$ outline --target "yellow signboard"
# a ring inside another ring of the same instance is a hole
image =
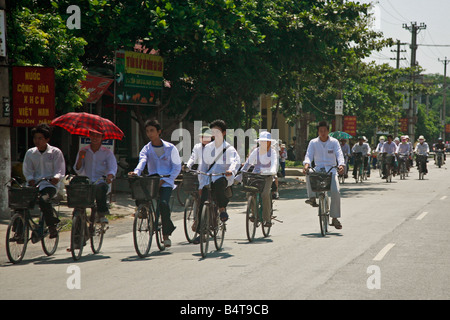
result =
[[[130,74],[142,75],[156,77],[163,77],[163,69],[164,65],[163,58],[160,56],[127,51],[125,53],[125,73]]]

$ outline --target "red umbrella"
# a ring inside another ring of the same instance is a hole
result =
[[[83,112],[80,113],[76,112],[70,112],[59,117],[53,120],[50,125],[62,127],[70,133],[89,137],[89,132],[92,131],[97,133],[104,134],[103,139],[117,139],[122,140],[124,134],[121,129],[117,127],[114,123],[107,119],[101,117],[97,115]]]

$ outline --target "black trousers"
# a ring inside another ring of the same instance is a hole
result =
[[[226,194],[226,191],[228,183],[227,179],[224,177],[222,177],[212,183],[211,190],[211,196],[215,201],[218,208],[226,208],[227,204],[229,203],[229,199]],[[203,208],[204,202],[208,200],[209,193],[209,189],[205,186],[202,190],[202,194],[201,196],[198,214],[198,219],[197,226],[201,226],[201,215]]]
[[[54,214],[52,205],[50,201],[55,195],[57,191],[56,188],[50,187],[46,187],[40,191],[39,196],[38,204],[43,214],[44,219],[47,226],[53,226],[57,224],[60,220]]]

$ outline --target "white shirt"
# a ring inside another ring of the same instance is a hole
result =
[[[112,151],[107,148],[102,146],[94,153],[89,144],[80,150],[85,150],[86,154],[84,159],[82,159],[82,166],[78,171],[74,165],[74,169],[77,174],[87,176],[90,180],[91,184],[95,182],[99,179],[98,183],[105,182],[100,179],[102,176],[107,176],[110,174],[115,176],[117,172],[117,161]],[[79,156],[79,152],[75,162],[77,164]]]
[[[264,175],[273,175],[277,174],[278,164],[277,150],[272,148],[265,154],[261,155],[259,151],[259,147],[254,149],[248,158],[243,167],[240,171],[247,171],[250,166],[254,165],[253,173],[258,173]]]
[[[174,180],[177,178],[181,170],[181,160],[177,148],[172,144],[161,139],[163,144],[164,152],[161,156],[157,155],[153,147],[151,142],[144,146],[140,152],[139,157],[139,162],[134,171],[136,174],[140,176],[147,165],[148,173],[150,175],[154,174],[165,175],[170,175],[170,177],[161,178],[164,182],[161,187],[170,187],[175,188]]]
[[[225,141],[217,148],[215,144],[215,140],[206,145],[203,151],[203,160],[199,166],[199,171],[203,172],[212,173],[224,173],[231,170],[232,174],[230,177],[225,177],[228,181],[228,186],[232,185],[236,174],[240,164],[240,158],[235,148]],[[204,175],[200,175],[200,179],[199,189],[202,189],[205,185],[209,184],[209,177]],[[213,182],[217,180],[223,176],[213,176],[212,179]],[[208,172],[210,166],[214,161],[218,157],[217,161],[214,164]],[[224,154],[223,149],[227,148]]]
[[[202,143],[199,143],[195,144],[190,157],[186,165],[189,168],[193,168],[191,167],[195,164],[200,164],[202,160],[204,147]]]
[[[415,150],[413,151],[417,154],[423,155],[427,155],[429,152],[429,147],[427,143],[425,142],[422,143],[424,144],[419,143],[417,144]]]
[[[353,153],[357,153],[361,152],[363,156],[368,156],[366,155],[370,154],[371,150],[370,146],[366,143],[364,143],[361,145],[358,143],[353,146],[352,151]]]
[[[411,145],[408,143],[401,143],[397,146],[396,153],[399,154],[409,154],[411,151]]]
[[[381,152],[384,153],[393,154],[395,153],[397,149],[397,145],[393,141],[390,143],[386,141],[383,145],[381,149]]]
[[[47,144],[47,149],[42,153],[35,147],[30,149],[26,152],[23,164],[23,172],[24,176],[28,182],[32,180],[36,182],[43,178],[56,178],[61,181],[55,186],[47,181],[42,181],[39,185],[39,190],[49,187],[59,188],[62,179],[65,175],[65,162],[63,154],[60,149]]]
[[[319,137],[311,140],[308,147],[303,164],[307,164],[311,165],[311,162],[314,161],[317,168],[325,168],[326,171],[330,170],[330,168],[337,165],[340,166],[345,166],[345,162],[342,150],[338,140],[334,138],[329,136],[327,142],[322,142]]]
[[[376,148],[375,152],[380,152],[380,154],[384,143],[385,142],[379,142],[379,143]]]

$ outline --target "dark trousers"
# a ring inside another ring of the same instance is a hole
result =
[[[170,201],[172,191],[172,187],[160,187],[159,192],[159,197],[157,206],[156,211],[156,215],[158,218],[161,213],[162,227],[163,231],[163,235],[168,235],[169,237],[176,228],[171,220]],[[146,201],[135,200],[136,206],[138,206]]]
[[[173,223],[171,219],[170,203],[170,199],[172,191],[172,187],[161,187],[159,191],[159,200],[158,205],[156,210],[157,216],[161,214],[163,233],[163,235],[166,235],[170,236],[175,229],[176,228]]]
[[[211,196],[215,201],[218,208],[226,208],[229,201],[229,199],[226,195],[226,191],[228,183],[227,179],[224,177],[219,178],[219,179],[212,183],[211,190]],[[200,226],[201,224],[201,215],[203,208],[204,202],[208,200],[210,190],[206,186],[202,189],[202,193],[200,201],[199,210],[198,221],[197,225]]]
[[[57,224],[60,220],[55,216],[53,212],[53,208],[50,200],[54,197],[57,191],[56,188],[50,187],[46,187],[39,192],[39,195],[38,204],[43,214],[44,219],[47,226],[53,226]]]
[[[100,217],[104,217],[104,215],[109,214],[109,209],[107,205],[107,193],[109,189],[109,188],[108,184],[104,183],[100,183],[95,186],[95,196],[97,208],[97,212],[99,216]]]

